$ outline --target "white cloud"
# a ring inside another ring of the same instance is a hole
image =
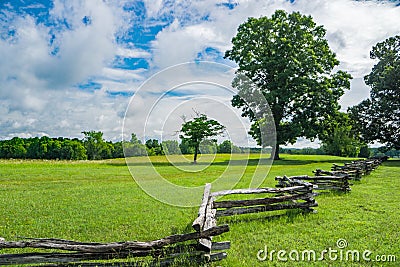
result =
[[[343,108],[357,103],[368,95],[368,88],[363,84],[362,77],[369,72],[374,63],[369,57],[370,48],[378,42],[399,33],[400,8],[383,1],[358,1],[346,0],[324,1],[296,0],[295,4],[282,0],[237,0],[238,5],[232,10],[220,4],[225,1],[210,0],[198,1],[144,1],[147,16],[143,21],[135,19],[135,13],[123,10],[121,6],[138,1],[55,0],[49,15],[57,27],[40,24],[33,17],[7,11],[2,12],[6,18],[0,26],[2,32],[14,29],[16,34],[0,40],[0,138],[18,135],[80,136],[82,130],[103,130],[107,138],[117,138],[120,134],[123,115],[129,99],[125,96],[110,96],[107,92],[121,92],[132,93],[138,90],[140,83],[157,71],[166,67],[196,59],[199,53],[205,54],[205,50],[210,47],[224,53],[231,45],[231,39],[236,33],[237,27],[249,17],[269,16],[277,9],[284,9],[290,12],[297,10],[304,14],[310,14],[318,24],[323,24],[327,31],[327,39],[341,62],[340,68],[348,71],[356,78],[352,82],[352,90],[341,99]],[[143,26],[168,25],[159,32],[149,50],[140,49],[138,44],[131,42],[117,44],[117,36],[127,36],[126,30],[134,27],[134,23],[148,23]],[[209,79],[205,74],[184,69],[178,74],[172,74],[160,83],[149,83],[149,93],[136,103],[139,108],[152,100],[151,94],[170,89],[172,85],[188,81]],[[115,56],[132,59],[140,58],[150,62],[150,70],[140,69],[131,70],[113,67]],[[80,90],[77,85],[89,81],[99,83],[101,88],[93,91]],[[180,96],[163,103],[165,108],[177,106],[185,97]],[[192,87],[186,89],[185,94],[203,93],[207,91]],[[218,82],[229,82],[230,75],[223,77],[211,77]],[[208,60],[216,60],[217,54],[212,53],[201,57]],[[146,115],[146,108],[135,114],[139,120]],[[213,105],[204,103],[205,110]],[[161,131],[155,128],[151,131]]]
[[[317,23],[323,25],[327,31],[327,38],[332,48],[337,54],[338,58],[341,62],[341,68],[347,70],[356,78],[362,77],[370,71],[374,63],[369,57],[369,52],[376,43],[394,35],[399,34],[398,26],[400,22],[400,8],[393,3],[385,1],[356,1],[346,0],[326,1],[319,0],[315,1],[299,1],[293,6],[303,13],[312,15]]]
[[[303,14],[312,15],[317,24],[323,25],[327,31],[327,40],[341,62],[339,68],[349,72],[355,78],[351,83],[351,90],[345,93],[341,100],[342,110],[344,110],[349,106],[357,104],[368,96],[369,90],[362,80],[363,76],[369,73],[375,62],[369,58],[369,52],[376,43],[399,33],[398,26],[400,22],[400,7],[396,7],[393,3],[381,1],[363,1],[341,0],[331,1],[317,0],[313,1],[297,0],[294,5],[285,0],[251,1],[235,1],[239,4],[232,10],[215,5],[221,1],[212,1],[192,2],[191,7],[177,5],[173,6],[174,22],[158,34],[153,44],[153,65],[162,68],[179,63],[195,60],[198,54],[208,47],[216,48],[222,53],[231,47],[230,40],[236,33],[236,28],[250,17],[269,16],[277,9],[283,9],[289,12],[299,11]],[[171,9],[167,6],[161,8],[157,6],[152,14],[157,14],[161,17],[160,12],[171,13]],[[319,145],[306,140],[300,140],[297,145],[314,147]],[[207,20],[198,19],[205,16],[209,16]]]
[[[113,68],[105,67],[102,71],[102,76],[111,80],[118,81],[122,81],[126,82],[130,80],[140,80],[144,78],[141,74],[143,71],[143,69],[132,70],[122,69]]]
[[[361,78],[369,72],[375,62],[369,58],[369,52],[376,43],[399,33],[398,26],[400,22],[400,7],[396,7],[394,3],[383,1],[364,1],[342,0],[329,1],[321,0],[310,1],[304,0],[297,0],[292,4],[285,0],[253,1],[243,0],[237,1],[238,5],[232,10],[217,5],[221,1],[205,1],[192,3],[190,7],[184,6],[185,10],[180,10],[181,5],[174,6],[175,22],[158,34],[156,40],[153,44],[154,51],[153,60],[154,65],[160,67],[166,67],[177,63],[191,61],[195,59],[198,53],[202,51],[207,47],[214,47],[222,53],[230,47],[231,38],[235,35],[237,27],[249,17],[269,16],[277,9],[283,9],[289,12],[299,11],[303,14],[312,15],[317,24],[323,25],[327,31],[327,40],[341,62],[340,68],[352,74],[354,78]],[[365,87],[360,87],[358,82],[353,82],[351,91],[358,90],[364,91]],[[354,101],[347,97],[348,102],[343,105],[353,105],[359,102],[358,98]],[[189,10],[192,17],[190,21],[184,12]],[[199,18],[208,15],[208,19],[199,22]],[[167,6],[163,9],[165,13],[172,12]]]
[[[55,43],[57,45],[49,46],[50,29],[40,24],[36,24],[33,18],[29,16],[21,17],[12,23],[16,30],[16,37],[13,41],[0,40],[0,68],[1,72],[0,79],[3,86],[2,95],[11,96],[7,91],[16,90],[17,97],[28,94],[39,94],[44,91],[55,89],[64,89],[84,81],[89,77],[100,73],[104,64],[113,59],[115,48],[113,37],[116,25],[111,12],[102,4],[78,6],[80,11],[68,20],[75,26],[70,30],[65,30],[57,33]],[[91,14],[92,23],[86,26],[82,22],[82,14]],[[57,14],[68,9],[59,7],[60,4],[56,1],[54,9]],[[58,52],[55,56],[50,53],[57,46]],[[80,17],[80,24],[77,22]],[[41,99],[45,101],[46,97]]]
[[[363,100],[368,98],[369,96],[369,88],[365,83],[363,79],[364,78],[354,78],[351,82],[351,90],[344,94],[340,100],[341,105],[341,109],[342,111],[346,111],[348,107],[352,106],[359,103]]]
[[[180,130],[183,121],[181,117],[186,116],[189,120],[196,112],[205,113],[210,117],[217,120],[227,127],[226,135],[220,138],[220,141],[230,138],[236,144],[244,146],[255,145],[254,140],[247,134],[250,124],[247,118],[242,118],[240,110],[231,106],[230,101],[236,90],[230,86],[234,75],[231,67],[220,64],[202,62],[200,63],[182,64],[166,69],[147,80],[135,94],[129,104],[124,124],[124,136],[129,139],[130,133],[135,132],[141,140],[153,138],[163,140],[178,139],[176,131]]]
[[[140,49],[131,49],[123,48],[119,47],[116,52],[116,55],[121,56],[125,58],[147,58],[151,57],[151,53],[150,53],[147,51]]]
[[[157,17],[157,16],[159,13],[160,9],[162,9],[163,5],[162,7],[163,0],[144,0],[144,3],[146,8],[147,16],[150,18]]]
[[[104,74],[114,77],[134,79],[139,77],[133,73],[108,70],[107,67],[118,52],[118,47],[115,42],[115,34],[124,27],[120,9],[117,9],[103,1],[54,1],[54,7],[50,12],[53,20],[65,22],[70,26],[66,27],[61,22],[60,27],[53,28],[39,23],[31,16],[24,14],[9,15],[10,20],[5,22],[9,28],[15,29],[15,36],[0,40],[0,105],[2,106],[0,120],[0,139],[16,135],[20,136],[39,135],[43,134],[53,136],[80,136],[81,130],[103,130],[108,138],[114,138],[120,135],[121,127],[121,120],[120,115],[125,110],[127,99],[119,97],[112,98],[104,91],[91,93],[77,90],[75,85],[86,81],[92,77],[100,76]],[[88,19],[84,24],[85,15]],[[56,53],[52,54],[55,49]]]

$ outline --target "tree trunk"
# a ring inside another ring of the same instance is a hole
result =
[[[279,144],[277,143],[278,144],[274,144],[276,145],[272,147],[271,158],[271,159],[276,160],[280,160],[279,153]]]
[[[193,164],[197,164],[197,158],[199,149],[199,145],[196,145],[195,148],[194,155],[194,159]]]

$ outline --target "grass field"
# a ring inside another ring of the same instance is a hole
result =
[[[123,159],[102,161],[80,161],[76,162],[60,161],[0,160],[0,236],[8,240],[20,239],[20,237],[50,237],[86,241],[105,242],[131,240],[153,240],[167,235],[192,231],[190,226],[197,214],[198,207],[184,208],[163,204],[144,193],[133,179]],[[305,215],[297,212],[278,212],[239,216],[219,219],[218,224],[229,223],[231,231],[214,240],[231,240],[231,246],[227,259],[216,263],[212,266],[399,266],[400,258],[400,193],[400,161],[390,160],[352,186],[352,192],[348,194],[322,194],[316,198],[319,204],[318,213]],[[378,255],[395,255],[398,262],[369,262],[362,260],[358,262],[338,258],[336,261],[278,261],[276,252],[272,261],[269,257],[264,261],[257,260],[257,254],[260,250],[293,251],[315,250],[317,254],[326,249],[338,249],[336,243],[338,239],[346,239],[348,246],[342,250],[372,251],[368,258],[375,260]],[[343,163],[350,159],[327,156],[304,156],[282,155],[283,160],[275,161],[263,185],[274,187],[274,176],[311,174],[316,168],[329,169],[333,163]],[[203,185],[222,173],[228,164],[229,155],[217,155],[212,164],[200,172],[184,172],[169,164],[164,157],[153,157],[156,170],[171,182],[182,185]],[[241,188],[248,187],[250,178],[256,167],[257,156],[253,156],[248,165],[244,166],[240,163],[244,159],[237,155],[229,175],[246,171],[236,187]],[[130,164],[133,170],[142,168],[140,157]],[[200,161],[206,162],[208,157],[203,157]],[[1,253],[10,252],[4,249]]]

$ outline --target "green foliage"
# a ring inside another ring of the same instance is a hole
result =
[[[182,154],[194,154],[194,147],[191,146],[188,141],[184,140],[181,140],[181,143],[179,145],[180,150]]]
[[[204,114],[197,113],[195,117],[191,120],[184,122],[180,131],[180,135],[179,136],[184,144],[186,144],[190,147],[194,147],[194,163],[198,162],[197,161],[197,156],[200,151],[200,143],[208,138],[216,136],[222,133],[226,128],[217,121],[212,119],[208,119],[206,115]],[[217,141],[213,139],[208,139],[215,142]]]
[[[200,142],[199,151],[200,154],[216,154],[217,152],[217,144],[215,140],[202,140],[204,141]]]
[[[112,144],[112,158],[123,158],[124,156],[123,146],[123,142],[121,141],[117,142]]]
[[[320,134],[320,138],[323,144],[321,148],[325,151],[326,154],[331,155],[347,157],[357,157],[360,151],[362,144],[357,133],[353,129],[354,122],[349,118],[348,114],[342,112],[338,112],[325,121],[324,131]]]
[[[369,158],[371,155],[371,151],[368,146],[368,145],[365,144],[361,146],[360,151],[358,155],[358,157],[363,158]]]
[[[388,38],[384,41],[377,44],[373,47],[370,55],[371,59],[379,60],[370,73],[364,77],[365,83],[371,87],[370,98],[363,101],[360,104],[350,108],[349,111],[353,119],[357,121],[358,130],[362,133],[363,139],[367,142],[379,141],[389,147],[400,149],[400,57],[400,35]]]
[[[218,153],[224,153],[228,154],[233,153],[241,153],[243,152],[242,149],[241,149],[233,144],[231,141],[227,140],[226,140],[219,144],[218,147]]]
[[[36,137],[32,138],[24,138],[14,137],[13,139],[0,141],[0,158],[13,158],[46,159],[59,159],[76,160],[87,159],[86,150],[81,141],[77,139],[71,139],[59,137],[60,138],[50,138],[45,136],[40,138]]]
[[[295,142],[297,138],[302,136],[312,139],[317,137],[323,132],[325,119],[339,110],[338,100],[344,93],[344,89],[349,89],[351,76],[347,72],[333,70],[339,63],[335,54],[331,51],[325,38],[326,30],[321,26],[317,26],[311,17],[302,15],[297,12],[289,14],[279,9],[271,17],[251,18],[239,26],[237,34],[232,40],[233,48],[225,52],[225,57],[234,61],[239,65],[238,78],[233,81],[233,86],[239,90],[239,94],[233,97],[232,105],[243,110],[242,116],[249,117],[253,124],[250,133],[261,146],[262,141],[257,116],[253,112],[265,109],[258,101],[259,97],[253,97],[245,101],[244,96],[252,96],[255,90],[240,78],[240,74],[246,76],[261,90],[271,109],[276,130],[277,143],[274,157],[279,159],[279,145]],[[265,115],[265,120],[270,123],[272,119]]]
[[[227,140],[223,141],[218,147],[218,152],[221,153],[231,153],[233,144],[232,143],[231,141]]]
[[[174,140],[165,140],[167,141],[163,141],[161,145],[162,145],[162,148],[165,154],[170,155],[176,154],[180,154],[181,152],[180,150],[178,141]]]
[[[359,155],[360,149],[360,142],[350,136],[351,127],[347,126],[338,126],[333,129],[333,133],[323,142],[322,149],[329,155],[348,157],[355,157]]]
[[[149,156],[156,155],[164,155],[163,147],[162,146],[158,141],[157,139],[148,139],[145,144],[147,149],[147,152]]]
[[[84,140],[84,144],[87,151],[87,156],[89,160],[96,160],[104,158],[109,158],[110,152],[110,148],[103,138],[103,133],[99,131],[83,131],[82,133],[85,135]]]
[[[10,140],[2,141],[0,145],[0,154],[2,158],[25,158],[26,156],[27,151],[25,147],[25,143],[23,139],[16,137],[15,137]]]
[[[379,147],[377,148],[370,148],[371,154],[373,156],[386,156],[384,155],[394,158],[400,158],[400,150],[392,149],[385,147]]]
[[[142,156],[147,155],[147,153],[146,146],[142,144],[140,140],[137,138],[136,134],[132,133],[131,135],[131,139],[129,142],[125,142],[123,143],[124,151],[126,157],[138,156]]]
[[[326,155],[326,152],[321,148],[313,148],[307,147],[305,148],[280,148],[280,153],[282,153],[292,155]]]

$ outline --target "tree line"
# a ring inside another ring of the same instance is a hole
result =
[[[15,137],[9,140],[0,140],[0,158],[7,159],[38,159],[81,160],[94,160],[129,157],[140,156],[146,156],[182,154],[194,154],[195,147],[191,146],[187,141],[183,140],[180,142],[173,140],[160,141],[156,139],[150,139],[143,143],[139,140],[135,134],[131,134],[131,140],[114,142],[104,140],[102,132],[97,131],[84,132],[84,139],[73,138],[73,139],[62,137],[52,138],[45,136],[41,137],[25,138]],[[200,145],[198,149],[200,154],[231,153],[260,153],[261,148],[251,147],[241,147],[234,145],[231,141],[226,140],[219,144],[212,140],[204,140]],[[387,151],[386,147],[376,148],[368,148],[368,146],[364,146],[359,150],[352,150],[349,156],[354,157],[361,157],[365,158],[376,155],[387,155],[393,157],[400,157],[400,150],[391,149]],[[319,148],[280,148],[280,153],[289,154],[316,155],[333,155],[332,151],[323,145]]]
[[[195,148],[186,141],[179,142],[175,140],[168,140],[160,142],[156,139],[150,139],[143,143],[139,140],[135,134],[131,134],[131,141],[120,141],[114,142],[104,140],[102,131],[83,131],[84,139],[73,138],[73,139],[62,137],[52,138],[45,136],[41,137],[25,138],[15,137],[9,140],[0,140],[0,158],[7,159],[44,159],[75,160],[94,160],[129,157],[136,156],[174,154],[193,154]],[[226,140],[219,144],[210,140],[205,140],[200,145],[198,153],[202,154],[225,153],[243,153],[249,151],[249,149],[236,146],[230,141]]]

